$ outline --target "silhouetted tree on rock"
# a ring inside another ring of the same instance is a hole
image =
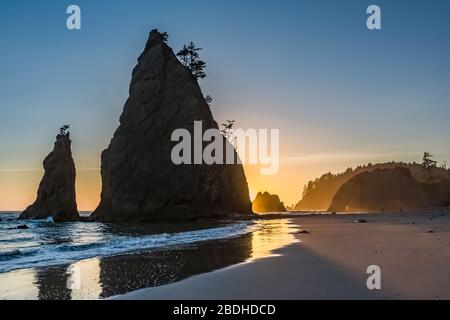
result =
[[[191,70],[192,74],[196,80],[201,79],[206,77],[205,69],[207,64],[202,60],[200,58],[199,52],[203,49],[198,47],[192,41],[188,44],[183,46],[183,47],[177,54],[183,64]]]
[[[69,134],[70,125],[62,125],[64,126],[60,127],[60,135],[64,136]]]
[[[210,107],[213,101],[213,98],[209,95],[207,95],[203,98],[205,98],[205,101]]]
[[[433,157],[434,156],[427,152],[424,152],[423,158],[422,161],[422,166],[424,170],[425,177],[428,182],[431,183],[434,181],[433,170],[435,167],[436,169],[437,161],[432,160]]]

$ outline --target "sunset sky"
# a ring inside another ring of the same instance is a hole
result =
[[[212,112],[219,123],[227,119],[236,119],[236,127],[280,129],[281,170],[277,176],[260,176],[257,168],[245,167],[251,194],[261,191],[277,193],[287,206],[299,201],[304,183],[328,171],[336,172],[363,163],[397,160],[419,161],[424,150],[431,152],[438,161],[450,160],[450,1],[326,1],[322,0],[298,1],[163,1],[45,0],[39,1],[9,0],[0,2],[0,31],[2,42],[0,53],[0,210],[22,210],[33,201],[42,172],[42,161],[52,148],[58,128],[70,122],[74,157],[78,171],[77,192],[79,210],[91,210],[97,206],[100,190],[100,153],[108,145],[127,97],[132,68],[143,49],[150,30],[155,28],[170,33],[169,45],[176,51],[191,39],[203,49],[202,55],[207,64],[207,78],[199,82],[204,92],[214,97]],[[382,31],[369,31],[366,27],[366,7],[377,3],[382,9]],[[66,7],[71,4],[80,5],[82,12],[82,31],[66,30]]]

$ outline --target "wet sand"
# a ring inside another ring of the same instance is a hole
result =
[[[362,215],[320,215],[300,217],[291,219],[293,225],[310,233],[298,233],[294,236],[300,241],[272,251],[276,255],[258,259],[254,262],[238,264],[215,271],[193,276],[181,281],[158,287],[144,289],[115,297],[115,299],[450,299],[450,213],[446,211],[431,211],[433,212],[393,213]],[[366,285],[366,281],[369,276],[366,272],[368,265],[378,265],[381,269],[381,290],[369,290]],[[365,219],[368,223],[354,223],[359,219]]]
[[[47,300],[94,299],[101,299],[130,292],[139,289],[163,285],[185,279],[197,274],[209,272],[247,261],[252,261],[271,255],[272,250],[285,246],[295,241],[294,230],[286,219],[258,221],[254,226],[256,231],[238,237],[218,240],[205,241],[188,244],[134,252],[124,255],[87,259],[68,264],[46,267],[27,269],[22,269],[0,274],[0,300],[7,299]],[[174,225],[171,230],[184,230],[186,226],[180,225]],[[157,226],[145,226],[145,232],[153,232]]]

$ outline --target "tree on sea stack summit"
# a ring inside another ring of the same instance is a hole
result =
[[[204,71],[206,67],[206,63],[200,59],[199,51],[203,48],[198,48],[193,41],[190,41],[189,44],[183,46],[183,47],[177,54],[184,66],[188,67],[196,80],[205,78],[206,74]]]

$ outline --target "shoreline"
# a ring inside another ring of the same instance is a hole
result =
[[[248,226],[249,230],[245,233],[216,239],[206,239],[194,242],[155,248],[143,249],[117,255],[88,258],[62,264],[31,268],[22,268],[0,274],[0,299],[28,299],[35,300],[56,299],[60,300],[77,299],[102,299],[143,288],[162,285],[184,279],[196,274],[200,274],[270,255],[273,248],[282,246],[294,240],[286,220],[260,221]],[[270,232],[270,243],[265,243],[269,236]],[[171,226],[176,230],[182,227]],[[162,236],[170,239],[170,235]]]
[[[406,212],[400,213],[317,215],[294,217],[290,219],[295,227],[308,231],[310,233],[298,233],[294,236],[300,241],[275,250],[272,256],[249,263],[241,263],[218,270],[193,276],[178,282],[158,287],[143,289],[123,295],[116,296],[111,299],[128,300],[147,300],[169,299],[210,300],[253,299],[257,300],[308,299],[450,299],[450,213],[442,211],[429,211],[425,212]],[[381,269],[381,290],[368,290],[366,283],[369,276],[366,272],[369,265],[378,265]],[[358,219],[364,219],[368,223],[354,223]]]
[[[250,247],[248,243],[249,233],[235,238],[230,238],[211,240],[152,249],[145,249],[124,254],[102,257],[88,258],[69,263],[32,268],[17,269],[0,274],[0,300],[80,300],[103,299],[120,294],[125,294],[131,291],[156,285],[162,285],[187,278],[193,275],[215,270],[246,261],[250,255]],[[204,255],[210,258],[208,263],[204,263]]]
[[[269,214],[256,221],[265,226],[236,237],[201,241],[194,243],[133,252],[100,258],[83,259],[72,264],[18,270],[0,274],[1,299],[129,299],[215,300],[246,299],[264,300],[297,299],[450,299],[450,212],[446,210],[432,210],[423,212],[331,214],[327,213],[295,214]],[[366,286],[367,275],[366,270],[369,265],[377,265],[381,267],[382,290],[369,291]],[[65,287],[77,267],[82,273],[81,288],[76,290]],[[367,223],[356,223],[360,219]]]

